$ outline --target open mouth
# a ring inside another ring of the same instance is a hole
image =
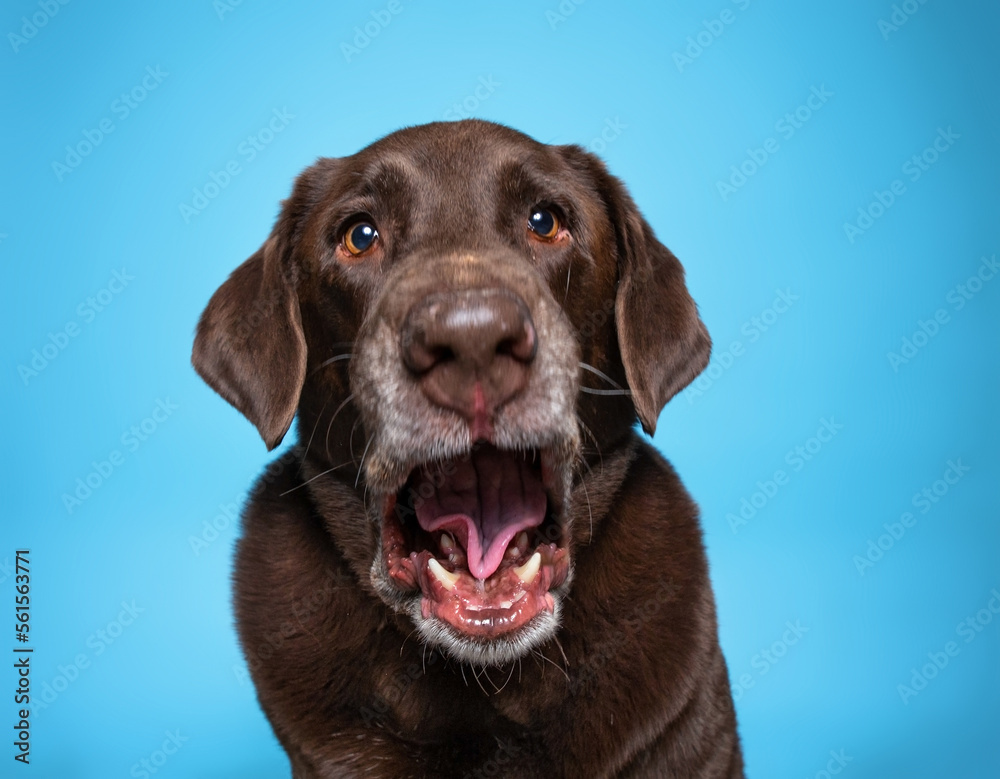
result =
[[[421,616],[442,621],[461,637],[486,640],[512,635],[542,615],[553,615],[556,607],[552,592],[566,581],[570,562],[559,519],[560,499],[554,494],[552,473],[545,450],[506,451],[481,442],[463,456],[422,464],[414,468],[402,489],[385,500],[382,528],[382,546],[388,573],[398,588],[421,592]]]

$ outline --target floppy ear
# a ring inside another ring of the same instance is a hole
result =
[[[626,194],[627,201],[626,237],[623,255],[619,259],[619,278],[615,309],[619,348],[635,408],[645,432],[653,435],[660,412],[668,400],[690,383],[708,364],[711,348],[711,340],[685,284],[683,267],[669,249],[657,240],[651,228]]]
[[[568,161],[588,174],[603,201],[616,238],[618,257],[618,282],[615,303],[615,320],[619,350],[634,406],[645,433],[652,435],[655,431],[658,415],[668,400],[690,383],[708,364],[711,348],[711,340],[685,284],[683,267],[669,249],[657,240],[652,229],[642,216],[623,184],[609,173],[601,160],[578,146],[567,146],[561,148]]]
[[[256,426],[270,451],[279,444],[293,421],[306,373],[306,347],[294,275],[284,270],[289,238],[282,217],[264,245],[233,272],[211,298],[198,323],[192,356],[193,366],[203,379]]]

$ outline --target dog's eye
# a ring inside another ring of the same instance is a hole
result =
[[[532,210],[528,220],[528,227],[538,237],[545,240],[550,240],[556,237],[559,231],[560,227],[559,219],[551,210],[539,207]]]
[[[371,224],[367,222],[359,222],[348,229],[343,240],[344,246],[350,254],[356,256],[361,254],[368,250],[374,243],[378,237],[377,229]]]

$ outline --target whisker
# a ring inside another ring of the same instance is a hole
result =
[[[401,645],[400,652],[400,657],[402,657],[403,650],[406,643],[409,639],[417,630],[415,627],[414,629],[410,631],[404,639]]]
[[[568,669],[569,664],[568,659],[560,642],[557,636],[553,638],[553,639],[561,654],[563,659],[565,668]]]
[[[512,677],[514,669],[514,662],[511,663],[510,671],[506,680],[504,683],[497,691],[498,694],[503,691],[507,685],[510,681]]]
[[[351,393],[341,404],[333,414],[327,428],[325,439],[325,447],[328,460],[332,459],[329,449],[329,438],[333,423],[343,408],[355,397],[355,393]]]
[[[587,363],[581,361],[577,364],[582,368],[602,379],[616,389],[622,390],[624,388],[604,373]]]
[[[586,485],[586,479],[581,479],[581,485],[583,486],[588,505],[589,523],[590,537],[588,543],[593,542],[593,519],[591,503],[589,497],[589,492]]]
[[[316,479],[333,471],[348,465],[351,465],[353,461],[349,462],[346,462],[321,472],[312,477],[306,481],[280,494],[280,496],[284,496],[301,488],[306,486]]]
[[[551,659],[547,657],[544,653],[538,652],[537,653],[540,657],[555,667],[566,677],[567,681],[570,681],[570,678],[567,672],[564,668],[560,666]],[[559,651],[562,651],[561,646]]]
[[[579,414],[577,412],[576,418],[579,425],[594,443],[594,450],[598,453],[601,464],[601,469],[602,475],[604,466],[603,459],[603,455],[598,441],[592,430],[585,424]],[[585,463],[587,461],[581,456]],[[588,470],[591,470],[588,463]]]
[[[324,361],[311,371],[310,375],[314,374],[320,370],[333,363],[342,360],[350,359],[354,356],[353,353],[342,353]]]
[[[488,696],[489,694],[485,689],[482,684],[476,671],[474,666],[470,666],[470,669],[478,685],[484,694]]]
[[[371,443],[374,437],[374,433],[373,435],[369,437],[361,459],[361,461],[358,467],[358,472],[355,483],[355,488],[358,485],[363,468],[364,461],[368,450]],[[367,495],[367,483],[366,486],[366,490],[365,495]]]
[[[354,462],[353,437],[354,433],[358,426],[361,420],[359,416],[352,427],[351,432],[349,438],[349,448],[351,455],[352,459],[352,463]]]
[[[585,387],[581,387],[580,390],[582,393],[595,395],[608,396],[624,395],[628,396],[632,395],[632,391],[624,389],[618,390],[601,390]]]
[[[312,441],[314,437],[323,413],[329,402],[333,396],[332,392],[325,401],[317,418],[300,461],[300,474],[308,453]]]
[[[489,670],[486,666],[483,669],[483,675],[487,680],[493,688],[495,692],[499,692],[501,688],[498,688],[495,682],[494,683],[488,672]]]

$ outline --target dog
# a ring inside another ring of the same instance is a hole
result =
[[[299,176],[267,240],[213,295],[197,325],[192,362],[202,378],[255,425],[269,450],[277,447],[297,416],[298,443],[267,469],[245,505],[234,575],[236,624],[259,700],[299,779],[326,777],[727,777],[745,775],[697,510],[673,469],[634,427],[653,435],[661,408],[707,366],[711,345],[678,261],[657,238],[623,186],[597,157],[574,145],[545,145],[500,124],[467,120],[411,127],[392,133],[349,158],[321,158]]]

